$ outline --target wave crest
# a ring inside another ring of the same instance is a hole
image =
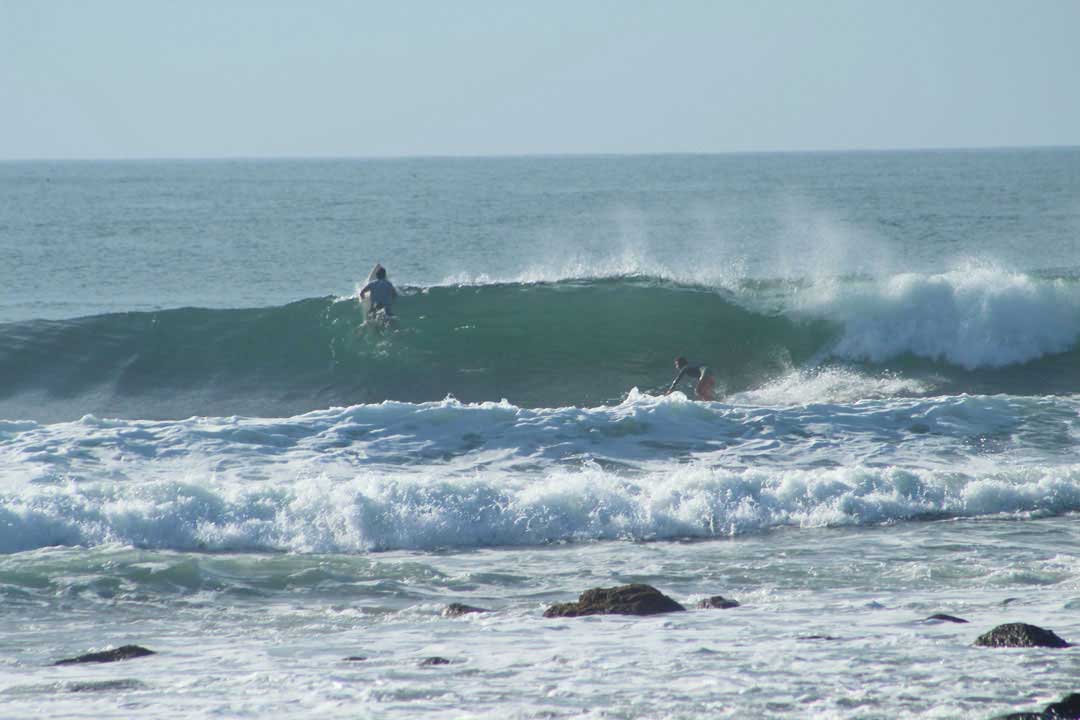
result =
[[[1038,279],[1028,275],[985,268],[970,268],[932,275],[901,274],[876,283],[833,284],[814,293],[803,303],[802,311],[832,319],[843,326],[843,334],[831,351],[837,357],[881,363],[906,354],[949,363],[968,369],[999,368],[1066,351],[1074,346],[1080,333],[1080,291],[1076,284],[1059,279]]]
[[[152,549],[238,551],[260,550],[308,553],[352,553],[395,549],[432,550],[444,547],[483,547],[617,539],[645,540],[733,536],[785,526],[810,527],[874,524],[931,517],[973,517],[1005,514],[1056,515],[1080,510],[1080,470],[1076,466],[1012,471],[960,482],[955,472],[858,467],[826,470],[728,470],[690,465],[635,479],[622,478],[593,465],[577,470],[556,471],[526,483],[505,478],[435,479],[364,473],[348,483],[315,478],[300,479],[286,487],[213,488],[172,481],[151,482],[127,491],[107,484],[71,485],[26,497],[6,498],[0,514],[0,552],[9,553],[58,545],[96,546],[118,544]]]

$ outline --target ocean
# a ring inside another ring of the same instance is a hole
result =
[[[1025,621],[1080,644],[1080,148],[1013,150],[579,157],[39,162],[0,162],[0,641],[0,716],[7,718],[983,718],[1039,708],[1077,690],[1077,650],[977,648],[975,638],[999,624]],[[545,619],[544,610],[592,588],[647,583],[689,608],[680,614]],[[365,325],[357,293],[377,261],[399,290],[394,328]],[[676,355],[708,367],[716,380],[717,401],[695,401],[690,383],[667,395]],[[115,663],[54,666],[58,660],[135,643],[156,654]],[[734,609],[697,609],[715,594],[738,601]],[[454,602],[487,610],[458,616],[445,611]],[[927,619],[941,612],[970,621],[962,624]]]

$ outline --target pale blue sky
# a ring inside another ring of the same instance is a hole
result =
[[[0,158],[362,156],[773,151],[890,148],[1080,145],[1080,0],[717,1],[506,1],[409,2],[164,0],[0,0]]]

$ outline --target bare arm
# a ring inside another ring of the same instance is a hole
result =
[[[690,367],[683,367],[680,371],[671,384],[665,394],[668,394],[674,391],[676,387],[686,374]]]

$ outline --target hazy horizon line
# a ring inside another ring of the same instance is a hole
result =
[[[581,152],[474,153],[355,155],[346,154],[338,155],[313,154],[309,155],[243,155],[111,156],[48,156],[0,157],[0,163],[41,162],[202,162],[225,161],[299,161],[370,160],[505,159],[663,157],[721,156],[845,154],[959,152],[993,152],[1027,150],[1080,150],[1080,144],[1049,145],[1033,144],[1029,145],[876,147],[856,148],[706,151]]]

